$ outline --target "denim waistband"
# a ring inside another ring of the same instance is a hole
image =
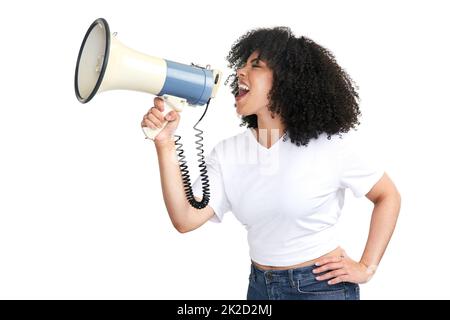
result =
[[[270,273],[282,276],[283,275],[287,275],[292,272],[295,273],[305,273],[309,274],[313,269],[317,267],[318,266],[312,265],[302,267],[294,268],[283,270],[265,270],[261,269],[254,265],[254,263],[251,263],[252,270],[253,272],[266,273]]]
[[[256,278],[263,278],[272,280],[276,281],[278,279],[289,279],[290,281],[294,281],[294,279],[303,278],[309,278],[313,277],[312,270],[318,266],[313,265],[302,267],[283,270],[264,270],[260,269],[251,262],[251,277]]]

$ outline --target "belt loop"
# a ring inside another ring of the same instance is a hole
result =
[[[294,273],[294,269],[289,269],[288,272],[289,280],[292,288],[295,288]]]

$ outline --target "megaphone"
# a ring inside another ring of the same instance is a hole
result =
[[[187,65],[144,54],[123,45],[117,38],[115,33],[111,34],[108,24],[105,19],[99,18],[90,25],[83,39],[78,55],[75,73],[75,92],[78,99],[81,103],[87,103],[99,92],[119,89],[141,91],[164,97],[165,104],[163,116],[172,110],[179,112],[186,106],[198,106],[206,104],[205,114],[211,99],[215,97],[220,84],[221,74],[220,70],[212,70],[209,66],[203,67],[193,64]],[[195,127],[202,118],[204,114],[193,128],[201,133],[195,135],[200,138],[196,143],[200,152],[200,167],[203,196],[202,200],[198,201],[194,198],[188,170],[179,137],[175,142],[180,160],[180,169],[187,199],[192,206],[198,209],[204,208],[209,203],[209,185],[206,167],[203,155],[201,140],[202,130]],[[144,134],[152,140],[163,129],[168,121],[164,121],[162,128],[152,129],[143,126]]]
[[[109,25],[105,19],[99,18],[94,21],[87,30],[81,45],[77,59],[75,75],[75,92],[78,99],[81,103],[87,103],[98,93],[110,90],[132,90],[150,93],[164,98],[165,103],[164,116],[172,110],[180,112],[187,106],[198,106],[206,104],[216,95],[221,79],[221,72],[217,70],[211,70],[209,66],[203,67],[194,64],[188,65],[144,54],[123,45],[117,38],[116,32],[111,35]],[[145,134],[148,138],[152,139],[167,125],[167,120],[160,129],[143,128]]]

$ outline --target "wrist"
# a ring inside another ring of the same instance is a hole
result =
[[[372,264],[368,264],[364,262],[360,261],[360,264],[365,268],[365,272],[367,276],[367,281],[369,281],[374,275],[378,267],[378,265]]]
[[[174,142],[173,139],[169,138],[168,139],[160,140],[154,140],[154,144],[157,150],[158,149],[162,149],[171,148],[174,146]]]

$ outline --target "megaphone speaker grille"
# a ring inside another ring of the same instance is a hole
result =
[[[90,101],[95,95],[100,86],[107,67],[111,40],[109,27],[105,19],[99,18],[92,23],[85,35],[79,51],[76,65],[75,78],[75,90],[78,100],[83,103]]]

